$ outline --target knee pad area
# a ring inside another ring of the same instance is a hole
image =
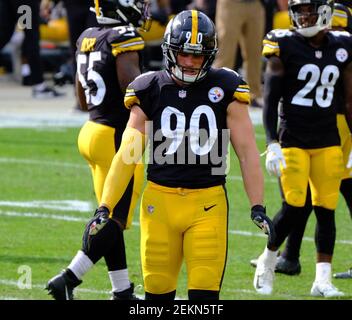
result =
[[[205,290],[219,290],[220,283],[221,279],[221,275],[219,276],[214,268],[202,266],[200,267],[194,267],[189,273],[188,286],[190,289]]]
[[[285,199],[288,204],[295,207],[302,207],[305,205],[306,199],[306,192],[303,192],[299,190],[291,190],[285,193]]]
[[[150,293],[153,294],[165,294],[176,290],[176,281],[173,281],[169,276],[161,274],[151,274],[145,276],[144,281],[145,291]]]

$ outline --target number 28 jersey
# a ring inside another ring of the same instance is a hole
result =
[[[121,91],[116,70],[116,55],[130,51],[136,51],[140,52],[144,47],[144,41],[134,27],[126,26],[118,26],[113,28],[108,28],[100,27],[87,29],[82,33],[77,41],[77,49],[76,53],[78,78],[85,92],[90,119],[95,122],[116,128],[120,128],[124,129],[128,120],[129,113],[123,105],[124,93]]]
[[[345,104],[344,96],[343,77],[344,68],[352,61],[352,38],[347,32],[331,31],[327,32],[325,42],[321,47],[315,48],[308,43],[308,39],[293,31],[276,29],[268,33],[263,41],[263,56],[268,57],[275,55],[281,59],[284,67],[282,102],[280,113],[279,139],[283,147],[316,148],[339,145],[340,141],[336,121],[337,110]]]
[[[125,106],[129,108],[138,104],[150,121],[149,138],[150,144],[149,153],[148,180],[169,187],[198,188],[206,188],[225,183],[226,160],[229,138],[226,121],[228,105],[235,99],[245,103],[249,103],[249,87],[237,74],[231,70],[211,68],[204,79],[191,85],[183,87],[177,85],[166,70],[146,73],[136,78],[128,87],[125,97]]]

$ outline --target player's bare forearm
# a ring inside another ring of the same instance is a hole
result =
[[[264,192],[264,180],[262,171],[259,160],[259,154],[253,150],[249,152],[245,155],[243,159],[240,159],[240,164],[243,180],[244,185],[251,207],[258,204],[263,204]]]
[[[101,203],[100,205],[108,208],[110,212],[121,199],[134,173],[136,165],[142,158],[145,148],[146,138],[144,134],[145,130],[144,128],[145,120],[144,114],[139,107],[135,108],[132,108],[129,121],[123,135],[120,147],[113,160],[104,184],[104,186]]]
[[[227,125],[230,130],[230,134],[231,142],[239,160],[240,165],[245,189],[251,206],[263,203],[264,183],[263,175],[260,164],[259,152],[256,145],[255,137],[253,127],[248,112],[248,106],[242,103],[234,102],[228,107]]]

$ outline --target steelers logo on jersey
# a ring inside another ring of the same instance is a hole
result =
[[[336,57],[339,62],[345,62],[348,58],[348,54],[347,50],[343,48],[339,48],[336,52]]]
[[[208,93],[209,100],[214,103],[218,103],[219,102],[223,99],[224,95],[224,90],[219,87],[214,87],[210,89]]]

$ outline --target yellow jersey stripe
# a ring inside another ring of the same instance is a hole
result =
[[[274,41],[269,41],[271,40],[264,39],[263,41],[263,45],[266,44],[273,46],[278,46],[278,42]]]
[[[137,96],[133,93],[129,93],[131,94],[126,94],[124,98],[124,104],[127,109],[131,109],[134,105],[140,105],[140,101]]]
[[[280,56],[280,47],[278,46],[273,46],[269,44],[264,44],[262,54],[264,57],[273,55]]]
[[[135,37],[137,38],[133,38],[122,42],[116,43],[112,43],[111,45],[113,48],[118,47],[124,47],[126,45],[131,43],[135,43],[144,42],[143,38],[141,37]]]
[[[119,54],[125,52],[132,51],[136,51],[143,50],[145,46],[144,40],[143,41],[137,42],[126,44],[122,46],[116,46],[112,49],[112,53],[115,57]]]
[[[239,101],[240,102],[248,104],[250,104],[251,100],[250,97],[249,90],[246,92],[239,92],[237,89],[234,93],[233,98]]]
[[[123,48],[115,48],[112,50],[112,54],[116,57],[119,54],[126,52],[132,51],[136,51],[143,50],[144,48],[144,44],[142,45],[136,45]]]
[[[191,44],[197,44],[198,25],[198,12],[196,10],[192,10],[192,29],[191,40]]]
[[[249,85],[239,85],[237,89],[238,90],[247,90],[245,89],[249,90],[250,89]]]

